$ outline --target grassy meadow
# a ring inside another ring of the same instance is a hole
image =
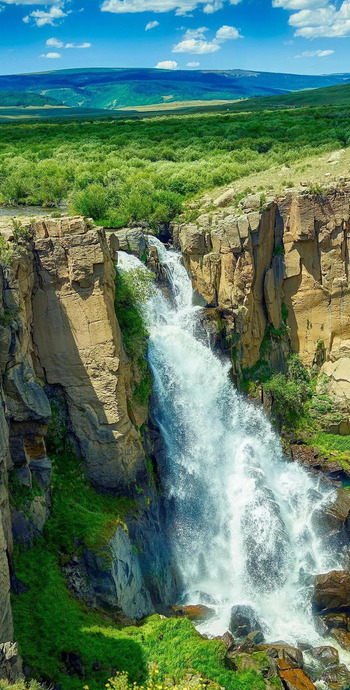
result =
[[[0,124],[0,204],[53,206],[64,204],[73,212],[90,216],[100,223],[112,227],[120,227],[134,221],[147,221],[155,226],[176,219],[184,209],[184,203],[198,198],[202,193],[227,184],[242,184],[248,177],[273,171],[279,166],[292,166],[299,161],[345,147],[350,139],[350,113],[344,107],[321,107],[237,113],[201,113],[160,117],[102,121],[87,120]]]

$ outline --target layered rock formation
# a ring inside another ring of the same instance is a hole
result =
[[[247,197],[242,203],[242,212],[231,207],[202,214],[195,223],[179,225],[174,230],[175,243],[183,252],[185,263],[192,276],[194,288],[206,305],[218,307],[230,328],[237,336],[238,363],[243,367],[251,367],[259,359],[259,350],[268,324],[278,331],[287,321],[293,351],[298,352],[305,363],[311,365],[318,349],[322,349],[324,358],[333,362],[350,354],[350,294],[348,268],[349,250],[350,187],[345,185],[320,196],[304,192],[288,192],[285,196],[269,200],[263,206],[258,196]]]
[[[11,578],[16,583],[12,565],[13,536],[28,548],[36,535],[41,534],[50,511],[51,497],[51,463],[46,450],[45,439],[51,415],[50,399],[64,404],[67,421],[66,434],[76,453],[84,462],[87,476],[97,490],[124,495],[133,493],[135,485],[145,487],[137,517],[130,516],[127,531],[119,528],[109,544],[109,566],[85,551],[83,567],[96,602],[121,609],[131,618],[139,618],[154,611],[155,606],[167,606],[173,601],[176,587],[167,551],[160,529],[160,505],[156,490],[150,481],[142,440],[130,411],[133,372],[123,348],[121,333],[114,310],[116,243],[112,241],[109,247],[104,231],[84,218],[1,221],[0,232],[2,237],[0,271],[0,643],[14,639],[9,595]],[[139,425],[146,422],[148,411],[146,405],[137,411]],[[144,547],[139,557],[132,548],[136,541]],[[21,505],[23,487],[26,491],[25,511]],[[9,481],[13,501],[10,508]],[[105,584],[101,591],[101,577]]]

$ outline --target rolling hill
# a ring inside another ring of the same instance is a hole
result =
[[[315,76],[272,73],[239,70],[209,71],[138,69],[79,69],[4,76],[0,76],[0,92],[16,92],[17,96],[21,92],[41,95],[52,106],[52,101],[71,108],[81,108],[115,110],[133,107],[175,102],[229,100],[250,98],[256,96],[266,97],[285,94],[299,90],[341,85],[350,82],[350,73]]]

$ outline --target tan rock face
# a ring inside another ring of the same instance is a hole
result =
[[[333,362],[350,355],[350,292],[348,271],[350,198],[350,185],[329,192],[322,197],[304,193],[290,193],[270,201],[261,210],[255,197],[244,199],[244,215],[235,214],[229,208],[200,216],[196,224],[175,227],[174,238],[183,253],[186,266],[191,274],[194,287],[206,303],[221,310],[229,328],[238,334],[238,364],[244,367],[251,367],[259,359],[259,349],[268,323],[277,331],[282,325],[282,302],[288,312],[287,323],[293,350],[299,353],[305,364],[312,365],[318,342],[323,341],[326,360]]]
[[[86,464],[88,476],[94,484],[109,490],[126,487],[142,469],[144,460],[139,435],[129,418],[127,411],[127,393],[130,375],[129,365],[123,349],[121,335],[114,309],[114,289],[115,268],[107,243],[104,231],[95,227],[91,228],[81,219],[64,219],[65,223],[40,221],[36,225],[35,247],[38,277],[33,296],[33,338],[38,370],[42,372],[48,384],[62,387],[66,395],[72,426]]]

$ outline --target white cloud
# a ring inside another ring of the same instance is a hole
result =
[[[239,32],[236,27],[224,25],[220,27],[216,33],[216,40],[220,42],[223,42],[227,40],[242,38],[242,37],[239,33]]]
[[[164,61],[160,61],[155,67],[156,69],[160,69],[175,70],[178,68],[178,64],[176,61],[172,60],[168,60]]]
[[[70,11],[65,12],[62,8],[56,5],[51,7],[49,11],[41,10],[34,10],[28,15],[23,18],[24,23],[29,23],[31,20],[39,27],[47,25],[55,26],[56,22],[66,17],[72,12]]]
[[[91,43],[87,42],[85,42],[81,44],[69,43],[68,42],[65,46],[66,49],[73,49],[71,48],[78,49],[86,49],[91,47]]]
[[[185,39],[180,42],[173,47],[172,52],[179,53],[199,54],[203,54],[212,53],[220,50],[220,45],[212,41],[207,41],[192,39]]]
[[[50,52],[46,54],[41,54],[40,56],[41,58],[52,59],[57,59],[61,58],[61,54],[56,52]]]
[[[159,22],[155,20],[156,21],[151,21],[146,24],[145,31],[148,31],[159,26]]]
[[[287,10],[299,10],[290,16],[289,20],[289,24],[295,28],[295,36],[299,36],[308,39],[323,37],[329,38],[350,36],[350,0],[343,0],[342,4],[338,7],[325,0],[273,0],[273,7],[281,7]]]
[[[296,10],[309,9],[313,7],[319,8],[328,4],[328,0],[272,0],[272,6],[276,8],[281,8],[287,10]]]
[[[181,16],[189,16],[189,13],[196,9],[201,8],[207,14],[215,12],[223,7],[225,3],[233,5],[237,4],[242,0],[104,0],[101,6],[101,11],[105,12],[120,13],[128,13],[151,12],[160,13],[175,10],[176,15]]]
[[[61,48],[63,47],[64,43],[61,41],[55,38],[51,38],[46,41],[46,46],[50,47]]]
[[[200,66],[200,62],[195,61],[191,61],[187,63],[187,67],[192,67],[194,68]]]
[[[45,5],[47,6],[61,4],[62,0],[1,0],[2,3],[8,5],[27,5],[25,6],[32,5]]]
[[[183,37],[185,39],[196,39],[205,40],[205,33],[209,30],[207,27],[203,26],[196,29],[187,29]]]
[[[326,57],[334,53],[334,50],[316,50],[314,51],[305,51],[299,55],[296,55],[295,58],[308,58],[317,57],[319,58]]]
[[[237,29],[232,26],[223,25],[216,31],[216,37],[212,40],[207,40],[205,34],[209,29],[206,27],[200,27],[196,29],[188,29],[183,36],[180,42],[173,46],[172,52],[177,53],[202,54],[214,53],[221,49],[221,44],[228,40],[242,38]]]

